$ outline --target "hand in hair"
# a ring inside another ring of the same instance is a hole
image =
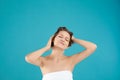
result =
[[[50,38],[48,41],[47,45],[45,46],[47,50],[50,50],[51,46],[51,43],[53,36],[51,37]]]

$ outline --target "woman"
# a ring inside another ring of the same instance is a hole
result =
[[[73,80],[73,77],[72,72],[76,64],[80,62],[88,56],[94,52],[97,47],[94,43],[83,40],[78,39],[74,37],[72,32],[71,32],[65,27],[59,27],[57,31],[49,40],[46,46],[42,48],[41,49],[31,53],[25,56],[25,60],[30,63],[35,65],[39,66],[43,75],[43,76],[42,80]],[[72,43],[76,43],[86,48],[84,51],[78,53],[71,56],[65,56],[64,54],[64,50],[71,46]],[[52,51],[50,55],[43,57],[42,56],[43,53],[51,49],[52,47]]]

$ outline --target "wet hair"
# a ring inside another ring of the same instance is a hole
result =
[[[69,44],[68,47],[71,46],[72,42],[73,44],[72,35],[74,34],[65,27],[59,27],[57,31],[55,32],[53,38],[52,36],[51,47],[55,46],[54,45],[54,40],[56,36],[57,36],[60,31],[66,31],[70,36]]]

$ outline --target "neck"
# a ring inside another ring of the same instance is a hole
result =
[[[52,49],[51,57],[56,60],[57,58],[57,60],[63,57],[64,55],[64,50],[54,47]]]

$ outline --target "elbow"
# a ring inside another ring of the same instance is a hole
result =
[[[95,43],[93,47],[94,47],[95,50],[97,47],[97,45]]]
[[[97,49],[97,45],[95,44],[94,43],[91,47],[91,50],[94,51]]]
[[[96,50],[97,46],[98,45],[94,44],[92,45],[86,49],[92,52],[94,52]]]
[[[30,58],[27,56],[25,56],[25,61],[27,62],[31,62]]]
[[[26,55],[25,57],[25,61],[28,61],[28,57]]]

